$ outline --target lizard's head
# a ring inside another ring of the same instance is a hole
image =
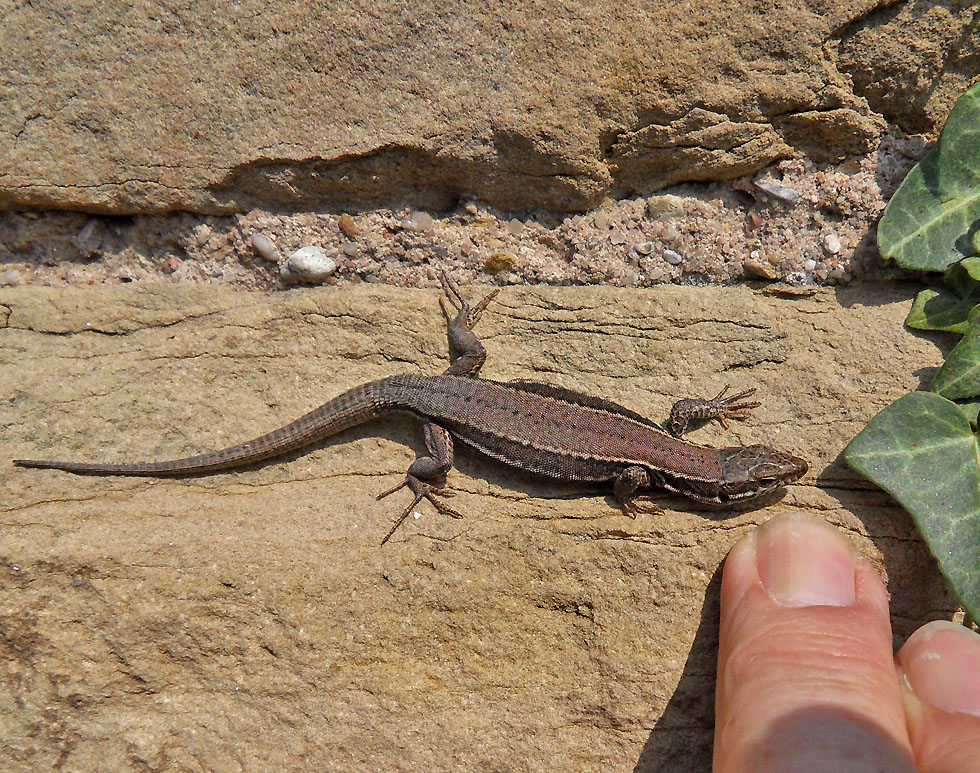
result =
[[[761,445],[726,448],[719,449],[721,459],[722,481],[718,488],[718,501],[727,502],[750,500],[764,495],[801,478],[808,471],[808,465],[802,458]]]
[[[676,481],[668,487],[699,501],[711,503],[726,504],[755,499],[798,480],[807,472],[808,466],[804,459],[761,445],[718,449],[721,471],[720,480],[694,482],[689,480],[682,484]]]

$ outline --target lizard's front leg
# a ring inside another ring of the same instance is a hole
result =
[[[650,471],[640,466],[630,466],[621,472],[616,479],[614,485],[614,495],[626,515],[634,519],[637,512],[643,512],[653,514],[663,514],[663,509],[649,500],[648,495],[637,493],[658,486],[662,486],[663,481]]]
[[[447,497],[452,495],[441,490],[445,483],[446,475],[453,465],[454,455],[452,436],[443,428],[432,422],[427,422],[424,426],[425,443],[430,455],[417,458],[410,466],[404,481],[377,496],[379,500],[405,487],[409,488],[415,494],[415,498],[394,523],[381,542],[383,546],[423,498],[428,500],[438,512],[458,518],[463,516],[436,498],[437,492]]]
[[[477,377],[486,359],[486,351],[478,338],[472,331],[486,307],[500,290],[495,289],[471,308],[454,281],[445,274],[441,272],[440,280],[447,299],[456,311],[455,315],[451,314],[440,297],[439,301],[440,307],[447,324],[447,333],[451,363],[443,375],[452,375]]]
[[[738,402],[752,394],[757,390],[749,389],[728,397],[724,397],[730,387],[726,385],[715,397],[709,400],[693,399],[682,399],[675,403],[664,426],[673,436],[678,437],[684,432],[691,421],[707,421],[715,418],[723,427],[728,428],[727,418],[745,418],[748,410],[760,406],[761,402]]]

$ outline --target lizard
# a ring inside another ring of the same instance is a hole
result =
[[[377,496],[378,501],[407,486],[415,496],[382,539],[383,546],[424,498],[439,512],[458,519],[463,516],[443,502],[447,475],[454,463],[454,439],[509,467],[559,481],[611,485],[615,499],[626,514],[634,518],[637,512],[662,513],[651,501],[651,491],[662,488],[699,502],[727,505],[755,500],[800,479],[809,469],[803,458],[762,445],[716,448],[698,444],[681,437],[689,424],[717,420],[727,428],[729,418],[743,418],[758,402],[741,402],[756,391],[752,388],[727,397],[728,385],[711,400],[683,399],[676,402],[663,426],[616,402],[552,384],[527,379],[499,382],[479,377],[488,354],[473,329],[499,288],[471,307],[455,282],[443,273],[440,278],[449,309],[440,295],[439,305],[447,326],[450,366],[440,375],[397,374],[356,386],[276,430],[222,450],[165,461],[126,463],[104,463],[16,459],[13,465],[103,476],[192,476],[246,466],[313,445],[348,428],[400,410],[421,418],[427,454],[418,456],[400,483]]]

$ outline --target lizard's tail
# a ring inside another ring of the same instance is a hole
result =
[[[203,474],[251,464],[304,448],[353,426],[361,424],[402,407],[389,398],[391,390],[386,388],[392,380],[406,378],[397,376],[360,385],[336,397],[285,426],[246,442],[213,452],[166,461],[113,464],[46,460],[13,460],[14,464],[21,467],[55,469],[81,474],[112,476],[134,476],[157,477]]]

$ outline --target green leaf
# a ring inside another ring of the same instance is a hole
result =
[[[968,257],[949,267],[944,276],[944,283],[954,292],[963,297],[971,294],[975,296],[980,294],[977,289],[977,285],[980,281],[980,257]]]
[[[949,267],[944,276],[944,283],[948,289],[939,290],[927,289],[919,293],[906,319],[906,324],[910,327],[923,330],[938,330],[963,334],[967,332],[968,326],[967,318],[972,308],[980,302],[980,258],[971,257],[963,260]]]
[[[950,292],[927,289],[919,292],[904,323],[912,328],[931,331],[943,331],[964,334],[968,329],[967,317],[972,306]]]
[[[967,256],[977,254],[977,232],[980,228],[980,83],[966,92],[954,106],[935,146],[909,173],[887,206],[878,229],[878,243],[881,254],[907,268],[940,271]]]
[[[972,401],[960,402],[955,403],[957,407],[963,414],[971,424],[972,426],[976,427],[978,423],[978,417],[980,417],[980,400],[976,400]]]
[[[970,616],[977,620],[980,613],[980,449],[969,422],[957,405],[933,393],[917,392],[905,396],[881,411],[851,442],[845,450],[845,458],[850,466],[888,492],[909,512],[942,571]]]
[[[968,317],[968,328],[966,334],[952,350],[930,386],[930,391],[949,399],[972,398],[980,395],[980,305],[973,308]]]

